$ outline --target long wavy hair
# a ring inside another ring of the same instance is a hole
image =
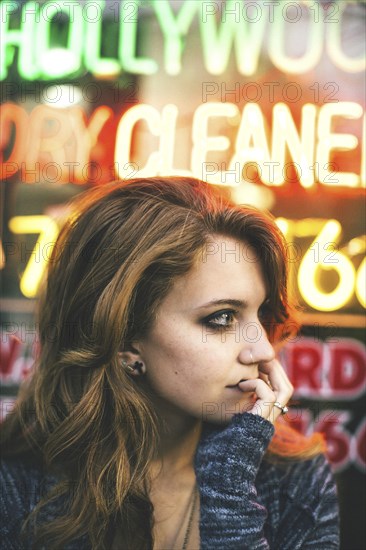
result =
[[[253,208],[232,203],[210,184],[192,178],[163,177],[117,181],[85,192],[72,201],[71,214],[61,230],[50,258],[46,280],[39,299],[38,320],[40,345],[32,374],[21,388],[14,410],[5,420],[2,427],[3,456],[26,458],[39,464],[47,471],[57,473],[59,481],[53,489],[42,497],[25,524],[34,530],[34,549],[46,544],[47,548],[60,549],[73,539],[87,536],[93,549],[110,548],[116,524],[123,534],[124,550],[147,550],[153,547],[153,507],[149,497],[149,465],[155,456],[159,440],[159,421],[147,395],[121,368],[117,352],[129,348],[129,343],[145,334],[154,321],[157,310],[176,278],[189,272],[213,235],[219,234],[245,241],[255,249],[260,259],[269,292],[269,311],[265,322],[271,341],[275,343],[285,338],[294,327],[287,290],[286,248],[283,237],[272,217]],[[324,450],[321,436],[305,438],[283,423],[278,423],[268,456],[307,459]],[[37,522],[38,513],[58,497],[68,497],[69,508],[49,522]]]

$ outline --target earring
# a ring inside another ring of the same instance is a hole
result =
[[[146,370],[145,364],[139,361],[136,361],[132,364],[128,364],[126,360],[122,360],[121,364],[124,369],[130,374],[134,376],[137,376],[145,374]]]

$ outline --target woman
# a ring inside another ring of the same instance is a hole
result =
[[[285,414],[293,389],[280,363],[276,360],[274,346],[287,336],[291,319],[286,287],[285,249],[283,239],[272,218],[252,208],[233,205],[212,186],[194,179],[175,177],[115,182],[81,195],[54,248],[39,311],[40,347],[33,376],[21,390],[14,412],[7,417],[2,428],[3,450],[2,475],[5,489],[2,498],[4,548],[90,549],[197,549],[208,550],[326,548],[338,548],[337,503],[333,478],[323,454],[323,440],[317,435],[309,439],[296,433],[278,418]]]

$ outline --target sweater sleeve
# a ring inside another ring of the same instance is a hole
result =
[[[321,495],[317,509],[317,520],[314,528],[307,538],[303,546],[303,550],[316,550],[321,547],[324,550],[336,550],[340,547],[339,516],[338,500],[335,485],[332,474],[328,470],[328,468],[323,469],[324,478],[321,481]]]
[[[277,548],[288,548],[306,550],[335,550],[339,548],[339,509],[336,485],[331,469],[324,455],[319,455],[313,459],[307,461],[299,462],[293,466],[287,476],[282,488],[283,509],[278,536]]]
[[[264,535],[263,529],[267,514],[265,507],[259,504],[254,482],[263,456],[274,433],[274,427],[270,422],[257,415],[243,413],[234,415],[229,425],[224,428],[209,426],[204,431],[196,453],[195,462],[196,474],[200,492],[201,509],[200,528],[201,550],[236,550],[240,549],[261,550],[269,550],[269,545]]]

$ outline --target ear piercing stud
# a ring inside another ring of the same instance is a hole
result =
[[[124,369],[129,373],[136,376],[144,374],[146,371],[146,369],[145,364],[139,361],[136,361],[132,364],[128,364],[126,360],[122,360],[121,364]]]

